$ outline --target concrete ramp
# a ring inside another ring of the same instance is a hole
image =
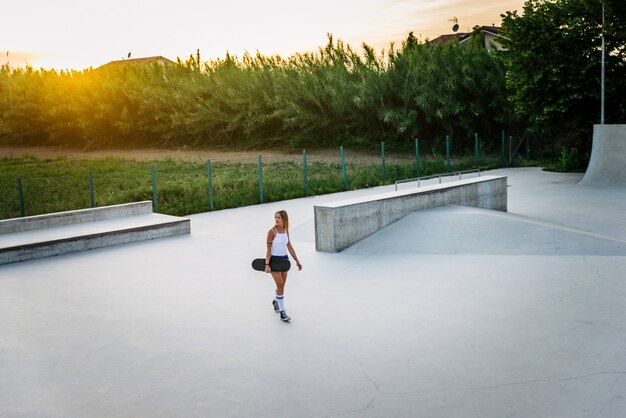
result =
[[[616,124],[614,125],[594,125],[592,152],[587,170],[580,184],[593,185],[620,186],[626,186],[626,124]]]

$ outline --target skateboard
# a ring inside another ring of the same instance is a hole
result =
[[[271,259],[270,264],[270,270],[278,272],[285,272],[289,270],[291,265],[289,260],[283,259]],[[266,261],[265,258],[257,258],[252,261],[252,269],[259,271],[265,271],[265,265]]]

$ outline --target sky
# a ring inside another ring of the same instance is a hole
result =
[[[364,41],[379,53],[393,42],[399,46],[411,30],[420,39],[432,39],[442,34],[452,33],[453,18],[458,18],[459,32],[466,32],[476,25],[499,25],[503,12],[517,10],[521,14],[524,0],[256,0],[144,0],[109,0],[105,1],[75,0],[25,0],[6,2],[0,9],[0,63],[16,67],[28,64],[36,68],[81,69],[99,66],[113,60],[124,59],[130,51],[132,58],[162,55],[172,60],[180,57],[184,59],[200,50],[202,59],[223,58],[227,52],[240,58],[244,52],[286,56],[299,52],[315,51],[326,44],[328,33],[359,51]]]

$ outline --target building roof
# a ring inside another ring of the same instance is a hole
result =
[[[490,34],[496,37],[499,37],[500,27],[492,26],[481,26],[479,27],[475,27],[474,32],[466,33],[459,39],[460,43],[462,43],[471,37],[472,34],[477,31]]]
[[[470,33],[463,32],[459,32],[459,33],[448,34],[442,35],[429,41],[431,43],[437,44],[440,43],[446,43],[455,40],[459,40],[463,37],[467,35],[470,35]]]
[[[494,26],[481,26],[479,27],[475,27],[473,32],[459,32],[457,33],[440,35],[440,36],[429,41],[431,43],[446,43],[451,41],[458,40],[460,44],[466,41],[471,38],[472,34],[478,31],[490,34],[496,37],[499,37],[500,27]]]
[[[100,68],[117,65],[139,65],[153,63],[158,63],[162,65],[177,65],[177,63],[166,58],[162,56],[152,56],[154,57],[132,58],[119,60],[115,60],[101,66]]]

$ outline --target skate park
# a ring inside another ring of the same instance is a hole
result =
[[[626,412],[626,362],[624,355],[626,300],[626,186],[618,179],[582,182],[583,174],[545,172],[541,168],[497,169],[484,174],[508,178],[507,212],[451,204],[410,214],[335,254],[315,251],[314,205],[392,192],[389,186],[191,215],[191,234],[15,263],[0,266],[0,366],[0,417],[187,417],[191,416],[278,417],[618,417]],[[249,261],[264,254],[266,233],[278,209],[289,211],[292,242],[304,267],[302,271],[291,270],[286,288],[286,308],[293,320],[287,324],[280,321],[270,305],[274,285],[268,275],[251,270]],[[608,152],[602,157],[623,168],[624,156]]]

